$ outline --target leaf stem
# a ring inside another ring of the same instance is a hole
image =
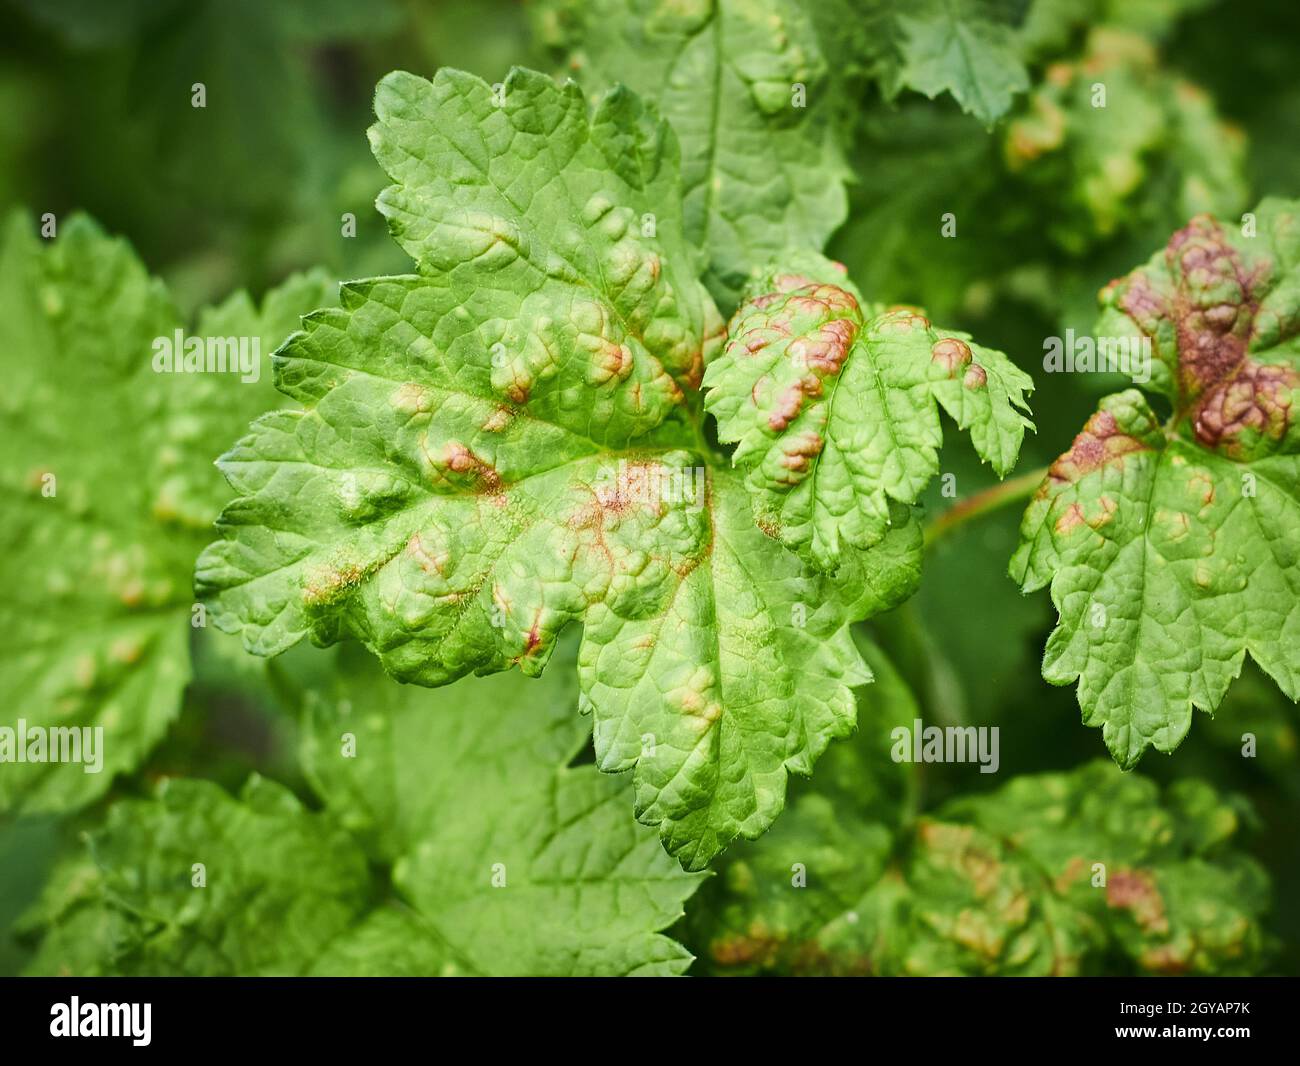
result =
[[[962,499],[927,523],[925,530],[925,544],[927,548],[969,521],[1029,497],[1046,477],[1049,468],[1042,467]]]

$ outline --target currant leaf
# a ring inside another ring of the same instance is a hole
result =
[[[1241,227],[1199,215],[1145,265],[1104,289],[1097,337],[1149,346],[1152,361],[1149,389],[1163,395],[1173,413],[1163,422],[1137,389],[1106,397],[1067,453],[1057,459],[1025,514],[1011,573],[1027,593],[1048,584],[1061,618],[1048,643],[1042,674],[1055,685],[1077,682],[1084,723],[1102,728],[1109,751],[1122,766],[1133,767],[1148,747],[1169,753],[1187,736],[1194,706],[1213,713],[1249,654],[1293,701],[1300,697],[1300,441],[1294,413],[1300,401],[1300,219],[1295,201],[1265,200]]]

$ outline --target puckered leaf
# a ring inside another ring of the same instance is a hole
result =
[[[243,337],[254,360],[248,383],[237,373],[155,373],[155,338],[171,341],[184,324],[160,283],[150,278],[125,243],[110,239],[85,217],[62,220],[58,237],[46,247],[30,220],[17,215],[6,225],[0,252],[0,358],[7,383],[0,400],[6,435],[0,467],[7,514],[0,564],[0,629],[4,650],[0,666],[0,808],[59,810],[83,805],[105,792],[115,774],[136,768],[173,719],[189,676],[190,570],[210,524],[229,493],[209,461],[215,444],[273,401],[268,368],[272,340],[329,297],[322,277],[295,278],[258,308],[244,294],[202,314],[194,337]],[[102,743],[83,731],[102,728]]]
[[[592,766],[567,767],[587,740],[587,724],[578,715],[573,640],[559,654],[570,668],[534,681],[514,673],[434,693],[393,684],[365,653],[350,650],[296,688],[303,701],[304,767],[326,810],[311,814],[278,785],[255,778],[237,799],[207,781],[166,781],[153,798],[115,804],[106,828],[92,836],[93,862],[65,863],[23,925],[44,935],[30,969],[37,973],[118,974],[616,975],[682,973],[692,956],[658,931],[675,921],[699,881],[664,854],[652,831],[626,817],[627,783],[603,776]],[[368,860],[386,870],[381,887],[366,866]]]
[[[1179,221],[1201,212],[1224,214],[1238,210],[1248,201],[1244,169],[1245,145],[1241,132],[1220,120],[1207,93],[1162,67],[1151,44],[1140,35],[1102,27],[1091,33],[1080,58],[1054,64],[1005,132],[1004,155],[1009,171],[1055,196],[1048,229],[1055,242],[1076,254],[1122,230],[1168,211]]]
[[[465,361],[470,351],[494,354],[492,381],[466,382],[469,392],[524,404],[536,419],[589,424],[601,443],[616,444],[659,424],[684,387],[698,384],[709,342],[723,328],[711,301],[697,280],[696,257],[682,234],[678,150],[669,128],[628,91],[617,89],[603,96],[593,115],[576,85],[557,86],[540,73],[516,69],[495,91],[480,79],[444,67],[431,82],[399,71],[386,77],[377,88],[370,139],[376,158],[395,181],[377,200],[395,237],[428,278],[404,310],[439,330],[412,354],[419,360]],[[605,403],[578,403],[574,392],[598,395]]]
[[[682,145],[682,179],[688,236],[705,250],[709,259],[708,285],[723,305],[733,305],[752,270],[790,247],[820,248],[845,218],[847,169],[842,158],[838,114],[845,109],[854,48],[843,47],[860,21],[853,4],[840,0],[696,0],[684,3],[661,0],[550,0],[538,6],[536,19],[542,39],[567,57],[569,70],[591,91],[621,82],[654,102],[673,126]]]
[[[1102,726],[1107,745],[1120,765],[1132,767],[1149,745],[1170,752],[1189,731],[1193,707],[1214,711],[1248,652],[1292,700],[1300,697],[1300,438],[1294,415],[1300,397],[1300,215],[1297,203],[1267,199],[1249,220],[1257,236],[1202,215],[1178,232],[1150,262],[1104,290],[1098,337],[1151,344],[1151,386],[1165,395],[1174,411],[1164,424],[1136,389],[1108,397],[1066,454],[1057,460],[1025,515],[1011,573],[1028,592],[1050,583],[1061,621],[1048,643],[1043,676],[1059,685],[1077,680],[1085,724]]]
[[[313,315],[277,356],[278,384],[306,409],[266,415],[220,464],[241,497],[220,519],[225,537],[201,557],[196,578],[221,628],[242,631],[249,650],[275,655],[308,634],[319,644],[352,635],[366,644],[399,679],[430,685],[513,667],[540,673],[560,630],[572,620],[586,623],[579,667],[603,770],[636,769],[637,813],[690,868],[701,867],[733,837],[761,833],[781,809],[788,770],[807,772],[827,741],[852,729],[851,686],[868,678],[843,626],[910,594],[917,577],[920,536],[905,507],[896,508],[892,541],[878,552],[849,560],[835,583],[812,571],[753,525],[743,484],[713,461],[688,413],[718,322],[682,233],[672,133],[624,90],[614,90],[589,115],[577,88],[516,70],[498,91],[461,73],[444,71],[431,83],[398,73],[380,85],[372,143],[398,181],[379,201],[423,273],[345,285],[342,310]]]
[[[896,825],[869,804],[855,806],[824,794],[825,768],[767,837],[729,857],[692,907],[688,939],[708,972],[832,975],[1071,975],[1124,970],[1151,974],[1258,973],[1270,950],[1263,923],[1269,900],[1268,881],[1259,866],[1239,851],[1240,809],[1200,782],[1180,782],[1161,797],[1154,783],[1097,762],[1070,773],[1021,777],[992,794],[960,799],[910,824]],[[863,708],[863,737],[834,749],[837,759],[857,748],[857,780],[889,778],[888,734],[899,713],[870,719]]]
[[[863,919],[845,938],[873,952],[881,968],[889,973],[1066,975],[1098,972],[1119,956],[1133,972],[1151,974],[1251,974],[1260,972],[1270,947],[1262,924],[1270,901],[1264,870],[1236,847],[1241,815],[1233,804],[1199,781],[1179,782],[1162,796],[1150,780],[1123,776],[1112,766],[1096,762],[1069,774],[1023,776],[990,796],[965,798],[918,822],[913,853],[903,872],[904,890],[885,882],[862,903]]]
[[[1002,476],[1014,465],[1028,420],[1022,412],[1032,380],[1003,354],[972,343],[967,334],[938,330],[917,310],[866,307],[842,275],[831,280],[787,273],[765,279],[732,319],[726,348],[706,370],[707,408],[718,418],[720,439],[739,443],[732,460],[745,472],[759,526],[821,567],[834,568],[848,548],[865,548],[879,541],[890,527],[891,500],[912,504],[938,470],[941,406],[971,437],[977,451]]]

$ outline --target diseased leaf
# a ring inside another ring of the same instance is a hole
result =
[[[434,694],[392,683],[367,654],[349,649],[302,694],[304,767],[326,810],[311,814],[280,786],[254,777],[237,800],[206,781],[168,780],[152,798],[114,804],[106,828],[92,837],[94,864],[66,863],[24,924],[29,933],[53,929],[39,945],[32,971],[82,974],[665,975],[683,973],[692,956],[658,931],[674,922],[699,881],[664,854],[652,831],[626,817],[626,783],[600,775],[593,766],[566,766],[587,741],[587,725],[575,712],[574,640],[558,652],[570,668],[537,681],[511,673]],[[392,873],[379,885],[366,860]]]
[[[53,812],[82,806],[104,793],[115,775],[135,768],[168,728],[188,679],[192,564],[221,502],[229,497],[209,459],[216,444],[270,402],[268,384],[243,383],[239,373],[155,373],[155,338],[171,341],[184,324],[164,290],[121,241],[110,239],[84,216],[62,220],[59,237],[46,246],[28,218],[10,217],[0,245],[0,357],[7,384],[0,399],[6,442],[0,468],[7,513],[0,563],[1,700],[5,733],[0,733],[0,809]],[[198,339],[215,329],[269,352],[273,338],[328,296],[322,277],[294,278],[258,308],[243,294],[200,316]],[[85,730],[99,728],[103,741],[84,747]],[[251,363],[250,375],[269,370],[265,353]]]
[[[848,558],[836,582],[810,570],[754,526],[741,480],[718,467],[694,419],[696,387],[720,326],[682,233],[672,133],[625,90],[613,90],[590,115],[578,89],[517,69],[502,86],[499,107],[488,84],[446,69],[432,83],[398,73],[381,83],[371,143],[398,182],[379,198],[398,239],[419,263],[421,274],[345,285],[342,310],[312,316],[276,357],[278,385],[306,409],[266,415],[220,464],[241,497],[221,516],[224,538],[201,556],[196,581],[222,629],[242,632],[249,651],[274,655],[308,635],[321,644],[352,635],[372,649],[394,677],[429,685],[516,666],[537,675],[566,623],[585,622],[579,669],[601,769],[635,771],[637,811],[689,869],[701,868],[736,835],[756,836],[780,813],[788,771],[807,773],[830,739],[852,730],[851,687],[869,679],[843,628],[849,620],[896,604],[913,590],[919,569],[920,532],[904,506],[893,508],[891,540],[877,552]]]
[[[1133,767],[1148,747],[1172,752],[1190,728],[1193,706],[1213,712],[1249,653],[1292,701],[1300,697],[1300,437],[1294,417],[1300,393],[1300,215],[1295,201],[1265,200],[1249,218],[1257,236],[1205,216],[1196,217],[1144,266],[1104,289],[1097,337],[1151,345],[1151,388],[1165,396],[1174,412],[1164,423],[1136,389],[1108,397],[1052,470],[1025,514],[1011,573],[1027,592],[1050,583],[1061,621],[1049,640],[1042,673],[1049,682],[1067,684],[1077,679],[1084,723],[1102,726],[1107,746],[1121,766]]]
[[[657,105],[680,139],[686,235],[707,252],[707,284],[724,309],[733,306],[753,269],[791,248],[819,249],[845,218],[847,169],[841,152],[841,129],[855,79],[857,12],[848,0],[695,0],[685,3],[661,0],[548,0],[537,7],[536,20],[542,41],[567,58],[566,70],[592,92],[623,83]]]
[[[700,957],[696,968],[707,973],[862,973],[865,969],[853,959],[833,958],[812,941],[810,932],[843,923],[849,906],[883,876],[916,791],[911,767],[890,760],[889,732],[896,726],[910,727],[920,711],[904,681],[881,651],[863,638],[856,641],[876,679],[859,693],[859,731],[852,739],[832,746],[818,767],[816,782],[795,785],[789,807],[778,824],[757,843],[738,847],[718,865],[718,874],[703,885],[688,911],[682,937]]]
[[[1125,971],[1142,974],[1255,974],[1264,967],[1271,945],[1262,927],[1270,896],[1263,870],[1239,850],[1240,810],[1200,781],[1178,782],[1161,798],[1154,783],[1098,762],[1072,772],[1019,777],[995,793],[959,799],[904,829],[891,847],[888,826],[819,796],[821,781],[799,799],[770,835],[724,862],[715,890],[702,893],[691,927],[703,970],[717,974],[1062,976]],[[807,887],[792,887],[791,869],[801,863]],[[863,773],[882,756],[864,753]]]
[[[1079,59],[1052,64],[1024,107],[1007,127],[1003,147],[1007,169],[1021,180],[1053,194],[1054,209],[1047,222],[1052,239],[1075,255],[1152,215],[1171,211],[1179,221],[1201,212],[1224,214],[1240,209],[1248,201],[1244,169],[1245,143],[1240,131],[1220,120],[1209,97],[1200,88],[1162,68],[1151,43],[1132,33],[1101,26],[1092,32]]]
[[[733,318],[726,348],[705,372],[706,408],[718,418],[720,440],[739,443],[732,461],[745,472],[759,526],[822,568],[834,569],[847,548],[868,548],[884,537],[891,525],[891,500],[911,505],[938,470],[939,406],[970,434],[978,454],[1002,476],[1013,466],[1027,426],[1025,396],[1033,382],[1003,354],[972,343],[968,334],[938,330],[915,309],[866,306],[844,277],[831,270],[814,277],[795,273],[779,273],[763,280]]]
[[[1214,4],[1217,0],[1031,0],[1016,34],[1018,50],[1025,61],[1043,60],[1064,51],[1076,32],[1099,25],[1140,35],[1154,43],[1168,37],[1185,17]]]

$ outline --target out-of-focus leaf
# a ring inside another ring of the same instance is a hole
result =
[[[62,221],[57,238],[45,245],[31,220],[18,214],[8,219],[0,245],[0,360],[7,384],[0,401],[6,438],[0,470],[8,513],[0,562],[0,627],[4,648],[0,677],[0,808],[50,812],[80,807],[104,793],[115,775],[135,769],[174,718],[190,673],[191,565],[227,492],[210,458],[217,444],[269,399],[254,393],[268,386],[271,339],[328,294],[319,276],[293,279],[258,307],[243,294],[201,316],[195,339],[207,352],[211,336],[234,367],[242,343],[248,372],[160,373],[153,370],[158,338],[172,344],[184,325],[160,282],[150,278],[124,242],[110,239],[84,216]]]
[[[1244,141],[1240,132],[1220,120],[1207,94],[1161,67],[1154,48],[1141,36],[1107,28],[1093,31],[1079,60],[1049,65],[1043,81],[1007,128],[1004,145],[1007,168],[1025,182],[1056,196],[1048,225],[1053,239],[1075,254],[1125,228],[1136,229],[1165,218],[1172,224],[1201,212],[1225,214],[1238,210],[1248,197],[1243,174]]]
[[[964,798],[918,820],[895,846],[892,859],[882,874],[884,843],[850,821],[797,819],[804,798],[747,860],[723,871],[724,893],[713,923],[700,922],[700,958],[712,972],[910,975],[1066,975],[1113,971],[1117,960],[1136,974],[1257,974],[1271,949],[1262,922],[1269,903],[1268,880],[1257,864],[1239,851],[1240,808],[1198,781],[1180,782],[1161,797],[1154,783],[1097,762],[1070,773],[1020,777],[991,795]],[[807,887],[793,887],[791,864],[805,862]]]
[[[900,7],[902,67],[899,76],[901,83],[932,98],[948,91],[963,109],[989,127],[1008,112],[1016,96],[1029,88],[1028,76],[1017,47],[1015,21],[1021,5],[995,0],[923,0]]]
[[[93,866],[70,859],[23,924],[28,933],[48,931],[30,968],[35,972],[159,974],[444,974],[609,975],[682,973],[692,957],[660,931],[677,919],[700,877],[684,873],[660,848],[654,833],[627,816],[627,782],[602,776],[593,765],[567,766],[587,742],[587,725],[576,713],[575,641],[557,653],[568,667],[536,681],[511,673],[435,693],[394,684],[368,655],[354,649],[303,693],[304,762],[326,810],[311,814],[280,786],[254,777],[237,799],[206,781],[167,780],[150,799],[118,802],[92,841]],[[388,891],[374,882],[367,859],[392,870]]]

